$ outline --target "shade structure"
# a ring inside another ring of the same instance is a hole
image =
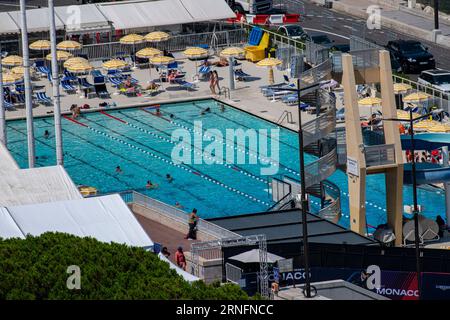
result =
[[[367,98],[360,99],[358,102],[359,105],[364,106],[369,106],[371,107],[380,105],[382,101],[380,98],[374,97],[365,97]]]
[[[2,64],[6,66],[21,66],[23,63],[23,58],[19,56],[15,55],[5,57],[2,61]]]
[[[174,61],[175,61],[175,59],[171,57],[165,56],[155,56],[151,58],[150,59],[150,63],[154,65],[165,65],[169,64]]]
[[[82,48],[82,47],[81,43],[75,41],[67,40],[68,41],[63,41],[57,44],[57,49],[60,50],[78,50]]]
[[[70,53],[65,51],[57,51],[57,61],[65,61],[74,56]],[[52,59],[52,54],[48,54],[46,57],[47,60],[51,61]]]
[[[228,47],[220,52],[220,56],[227,57],[234,57],[238,58],[243,56],[245,55],[245,51],[243,48],[237,47]]]
[[[394,92],[395,94],[406,93],[407,91],[412,89],[412,86],[408,84],[402,83],[396,83],[392,86],[394,86]]]
[[[49,50],[51,49],[51,45],[50,41],[46,40],[40,40],[33,42],[29,47],[30,49],[35,50],[39,50],[43,51],[45,50]]]
[[[121,44],[127,44],[132,45],[142,43],[145,41],[144,37],[140,35],[136,34],[130,34],[121,38],[120,41]]]
[[[7,73],[3,73],[2,75],[2,79],[3,85],[10,85],[22,80],[23,79],[23,75],[15,73],[9,72]]]
[[[403,101],[406,102],[420,102],[427,101],[430,97],[431,96],[423,92],[417,92],[408,95],[403,98]]]
[[[397,119],[404,120],[410,120],[410,113],[408,111],[402,110],[397,110]],[[412,113],[412,118],[414,119],[420,117],[421,115],[417,113]]]
[[[258,249],[253,249],[246,252],[230,257],[229,259],[239,261],[243,263],[259,263],[260,261],[260,250]],[[276,261],[284,259],[284,258],[274,254],[267,252],[267,262],[270,263],[275,263]]]
[[[149,42],[158,42],[167,41],[170,37],[170,35],[164,32],[158,31],[154,31],[156,32],[152,32],[148,33],[145,37],[145,40]]]
[[[80,57],[72,57],[68,59],[64,62],[64,67],[69,67],[70,65],[79,64],[89,64],[89,61],[87,59]]]
[[[162,55],[162,51],[159,50],[155,48],[147,47],[143,49],[142,49],[137,52],[136,51],[136,56],[140,58],[144,58],[147,59],[151,58],[155,56]]]
[[[273,67],[278,65],[282,63],[282,61],[278,59],[274,58],[265,58],[257,63],[256,65],[260,67],[265,67],[269,68],[269,84],[274,84],[274,78]]]
[[[112,59],[102,64],[102,67],[107,70],[111,70],[122,69],[129,65],[125,61],[118,59]]]
[[[208,52],[206,49],[198,47],[190,47],[183,51],[183,54],[187,56],[189,58],[203,58],[208,56]]]
[[[90,64],[82,63],[77,63],[79,64],[74,64],[70,65],[67,67],[66,68],[69,72],[78,73],[85,73],[93,69],[93,68]]]

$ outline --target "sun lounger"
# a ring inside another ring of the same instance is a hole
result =
[[[15,104],[25,104],[25,94],[23,93],[16,93],[15,95],[17,103]]]
[[[91,73],[92,76],[95,77],[101,77],[103,76],[100,70],[92,70]]]
[[[235,76],[237,80],[245,81],[251,77],[250,75],[246,73],[241,69],[238,69],[234,71],[235,75]]]
[[[197,87],[195,83],[184,81],[186,80],[180,79],[176,79],[173,81],[177,84],[178,84],[187,90],[195,90]]]
[[[76,89],[72,84],[71,85],[69,81],[66,80],[64,81],[65,80],[61,81],[61,87],[62,87],[64,91],[69,92],[75,92],[76,90]]]
[[[69,81],[73,81],[77,79],[76,75],[72,73],[67,70],[64,70],[64,74],[65,78],[64,79]]]
[[[47,96],[45,92],[36,92],[36,98],[38,102],[43,104],[46,105],[50,105],[52,104],[52,100]]]
[[[96,84],[94,85],[96,93],[100,98],[109,98],[110,96],[109,92],[108,92],[105,84],[103,83],[101,84]]]
[[[123,78],[114,76],[109,76],[108,79],[111,84],[115,86],[120,86],[122,84],[123,80]]]
[[[82,89],[89,89],[95,87],[90,83],[88,82],[86,78],[78,78],[78,82]]]
[[[15,110],[14,105],[9,102],[4,100],[3,102],[3,106],[6,110],[10,111]]]

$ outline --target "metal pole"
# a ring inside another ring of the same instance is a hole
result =
[[[4,144],[5,148],[7,145],[7,140],[6,125],[5,110],[4,105],[3,84],[3,73],[2,60],[1,43],[0,46],[0,142]]]
[[[414,137],[413,118],[413,114],[412,109],[409,110],[410,116],[410,121],[411,141],[412,167],[413,189],[413,196],[414,214],[415,236],[416,261],[416,268],[418,285],[419,301],[421,298],[421,290],[420,267],[420,258],[419,235],[419,228],[418,215],[417,192],[416,167],[415,162],[415,152]]]
[[[446,182],[444,184],[445,193],[446,205],[446,218],[447,224],[449,224],[450,218],[450,183]],[[443,145],[442,150],[443,167],[449,167],[449,153],[448,146],[444,146]]]
[[[57,165],[64,166],[63,151],[62,133],[61,118],[60,98],[59,85],[59,77],[57,55],[56,41],[57,43],[56,35],[55,16],[54,5],[53,0],[49,0],[48,2],[50,22],[50,29],[51,51],[52,59],[51,63],[52,67],[53,101],[54,107],[54,119],[55,133],[56,155],[56,161]]]
[[[300,100],[301,94],[300,86],[301,78],[301,73],[297,79],[297,87],[298,109],[298,116],[299,128],[298,132],[299,146],[300,174],[301,184],[301,201],[302,221],[303,243],[304,262],[305,276],[305,290],[307,298],[311,298],[311,289],[310,278],[308,240],[307,221],[308,201],[306,197],[306,189],[304,157],[303,135],[302,126],[301,104]]]
[[[28,41],[27,27],[26,8],[26,0],[20,0],[21,22],[21,32],[22,44],[23,56],[24,78],[25,100],[27,130],[28,157],[29,168],[33,168],[35,165],[35,149],[34,132],[32,102],[32,91],[30,77],[30,67]]]
[[[234,57],[230,57],[229,72],[229,85],[230,91],[233,90],[235,90],[234,71]]]
[[[438,30],[439,28],[439,0],[434,0],[434,29]]]

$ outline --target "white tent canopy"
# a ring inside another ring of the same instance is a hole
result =
[[[110,30],[110,25],[108,21],[104,15],[100,11],[95,4],[87,4],[85,5],[73,6],[59,7],[55,7],[55,11],[57,16],[64,22],[66,31],[69,32],[73,32],[82,30],[85,31],[100,31],[104,30],[106,31]]]
[[[8,225],[8,229],[0,227],[0,237],[6,238],[19,235],[14,235],[19,229],[22,236],[29,234],[36,236],[46,232],[61,232],[83,237],[92,237],[103,242],[115,242],[132,246],[149,248],[153,246],[153,243],[122,199],[118,194],[75,200],[71,200],[3,208],[0,212],[0,224]]]
[[[68,32],[83,31],[94,31],[109,30],[111,25],[116,29],[135,29],[197,22],[224,19],[235,17],[233,12],[224,0],[161,0],[159,1],[142,1],[116,2],[56,7],[55,23],[58,30],[64,29]],[[48,8],[27,9],[27,24],[29,32],[49,31],[49,21]],[[13,33],[20,33],[20,11],[0,13],[0,34]]]
[[[50,21],[49,16],[49,12],[48,8],[39,8],[37,9],[30,9],[26,11],[27,15],[27,28],[29,33],[34,32],[40,32],[49,30]],[[16,32],[20,32],[21,26],[21,18],[20,11],[9,12],[10,15],[15,22],[18,27]],[[55,20],[56,30],[64,30],[65,26],[62,20],[56,15]],[[0,33],[4,33],[2,29]]]
[[[259,263],[260,261],[260,250],[258,249],[253,249],[231,257],[228,259],[239,261],[245,263]],[[270,263],[274,263],[279,260],[284,259],[284,258],[274,254],[267,252],[267,262]]]
[[[22,232],[14,221],[9,212],[6,208],[2,207],[0,207],[0,238],[6,239],[11,238],[25,238],[23,233]]]

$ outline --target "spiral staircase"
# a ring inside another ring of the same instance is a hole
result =
[[[301,100],[318,110],[326,110],[313,119],[303,125],[303,139],[305,152],[318,157],[315,161],[305,166],[305,181],[307,194],[320,200],[320,210],[316,214],[335,223],[339,221],[341,214],[340,189],[334,184],[326,179],[336,171],[338,165],[336,127],[336,102],[334,96],[326,90],[320,88],[320,82],[329,76],[332,70],[331,59],[326,61],[308,70],[301,75],[301,83],[308,87],[315,87],[315,90],[306,90],[301,93]],[[299,207],[299,203],[295,200],[297,195],[301,193],[300,182],[296,173],[280,175],[271,179],[272,197],[276,203],[267,211],[277,211],[289,208]]]

